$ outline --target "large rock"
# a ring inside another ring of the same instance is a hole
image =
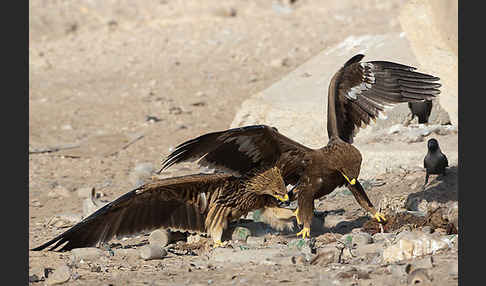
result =
[[[399,18],[401,26],[410,42],[413,51],[419,63],[419,67],[425,72],[433,74],[441,78],[442,88],[442,92],[439,100],[441,105],[449,114],[452,124],[458,125],[458,0],[410,0],[403,7]]]
[[[252,124],[266,124],[277,127],[281,133],[301,143],[314,148],[321,147],[327,143],[327,93],[330,80],[336,71],[350,58],[356,54],[361,53],[365,54],[364,61],[381,60],[393,61],[417,67],[418,63],[404,33],[392,33],[381,35],[374,35],[350,36],[341,43],[323,51],[302,65],[268,88],[254,95],[247,100],[243,102],[231,125],[232,128]],[[387,127],[397,123],[402,123],[408,114],[408,108],[406,104],[401,104],[386,112],[387,120],[378,119],[376,126]],[[434,115],[434,112],[444,112],[441,108],[435,107],[431,115],[432,123],[441,123],[447,116]],[[357,138],[372,129],[374,124],[358,133]]]

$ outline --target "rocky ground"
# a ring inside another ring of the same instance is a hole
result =
[[[229,127],[241,103],[250,96],[266,88],[320,51],[352,35],[401,31],[397,16],[403,1],[326,1],[325,7],[317,1],[290,1],[217,1],[146,1],[142,3],[125,1],[89,2],[30,1],[29,96],[29,248],[36,246],[65,230],[94,209],[154,177],[162,159],[178,143],[203,133]],[[383,229],[368,218],[347,189],[341,188],[315,202],[316,209],[311,239],[304,241],[294,236],[298,230],[279,233],[260,221],[256,212],[228,230],[227,236],[233,238],[225,248],[212,249],[203,237],[195,236],[165,245],[166,254],[162,259],[148,260],[140,259],[140,253],[149,241],[149,234],[111,241],[108,248],[79,250],[63,253],[29,251],[29,278],[32,285],[63,283],[67,285],[175,285],[278,284],[295,285],[305,283],[316,285],[458,285],[457,210],[457,126],[420,126],[413,124],[408,127],[397,125],[380,129],[359,138],[355,143],[364,155],[363,170],[360,178],[372,202],[391,218]],[[442,150],[449,158],[449,172],[444,178],[433,176],[426,188],[422,188],[425,175],[422,165],[427,139],[438,138]],[[193,164],[170,167],[161,177],[188,174],[197,171]],[[387,153],[404,153],[403,161],[387,160]],[[89,197],[94,187],[95,198]]]

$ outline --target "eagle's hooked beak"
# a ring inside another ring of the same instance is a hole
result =
[[[356,183],[356,179],[354,178],[350,180],[344,173],[340,171],[340,172],[343,176],[348,182],[350,185],[355,185]]]

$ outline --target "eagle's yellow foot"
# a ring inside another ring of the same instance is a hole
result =
[[[298,224],[299,224],[300,226],[301,222],[298,215],[299,211],[298,207],[294,213],[295,216]]]
[[[302,235],[303,240],[304,239],[308,237],[310,237],[310,228],[304,227],[298,234],[297,232],[297,236]]]
[[[228,243],[228,241],[222,242],[220,241],[222,240],[218,240],[214,242],[213,247],[214,248],[223,247],[227,245]]]
[[[385,215],[379,212],[377,212],[373,215],[373,219],[374,218],[379,222],[386,222],[386,220]]]

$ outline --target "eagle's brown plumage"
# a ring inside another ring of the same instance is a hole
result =
[[[220,242],[223,231],[231,220],[237,219],[251,211],[256,209],[277,207],[279,203],[278,196],[285,197],[287,191],[278,168],[271,168],[264,171],[253,173],[243,177],[238,177],[222,173],[189,175],[158,180],[148,183],[123,195],[95,212],[63,233],[33,250],[41,250],[55,244],[50,250],[54,250],[64,244],[60,250],[64,251],[76,248],[93,246],[100,242],[106,242],[113,238],[156,229],[162,227],[174,230],[209,233],[215,242]]]
[[[197,164],[223,170],[229,170],[237,174],[243,175],[248,171],[258,167],[278,166],[286,184],[298,185],[298,204],[297,221],[303,223],[305,229],[301,232],[304,237],[309,234],[314,205],[313,200],[330,193],[338,186],[347,185],[360,205],[379,220],[383,218],[376,210],[357,179],[359,175],[362,158],[358,149],[351,145],[358,128],[366,126],[373,120],[388,106],[399,103],[430,99],[439,93],[440,84],[435,82],[440,78],[416,72],[415,68],[391,62],[382,61],[360,62],[364,55],[356,55],[346,62],[331,79],[328,92],[327,128],[329,140],[326,146],[319,149],[311,149],[296,142],[278,132],[275,128],[264,125],[249,126],[206,134],[180,144],[163,163],[162,170],[180,162],[199,160]]]
[[[199,160],[197,164],[244,175],[247,171],[260,167],[277,166],[282,172],[285,183],[298,186],[298,200],[297,221],[303,223],[305,229],[301,233],[304,237],[309,234],[314,205],[313,201],[331,192],[338,186],[347,185],[360,205],[379,220],[385,219],[373,206],[358,180],[362,160],[361,153],[352,145],[354,136],[359,128],[367,125],[389,106],[399,103],[430,100],[440,93],[438,78],[430,75],[414,72],[415,68],[391,62],[382,61],[360,62],[364,55],[356,55],[347,61],[342,68],[338,70],[331,80],[328,92],[327,130],[329,138],[327,145],[319,149],[311,149],[296,142],[278,132],[276,128],[263,125],[249,126],[205,134],[181,144],[163,162],[161,171],[179,162]]]

